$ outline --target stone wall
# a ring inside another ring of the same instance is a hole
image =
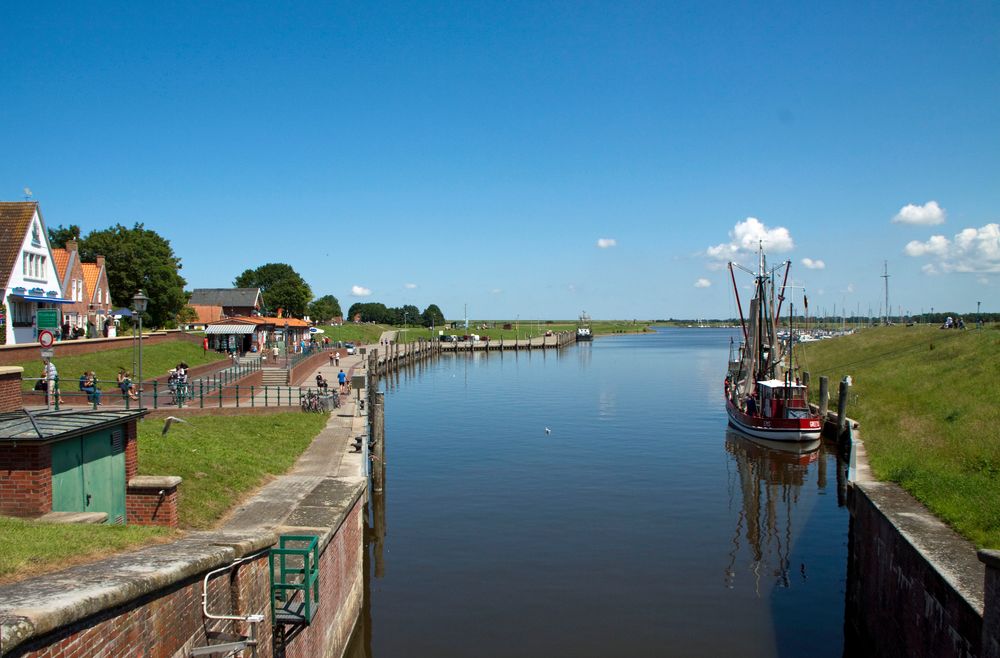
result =
[[[974,547],[938,520],[897,485],[878,482],[853,482],[849,492],[850,524],[846,609],[847,654],[885,657],[972,657],[980,655],[983,626],[983,593],[984,569],[977,559]]]

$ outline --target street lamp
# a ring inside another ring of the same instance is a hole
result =
[[[138,370],[139,392],[139,409],[143,408],[143,390],[142,367],[142,316],[147,309],[149,299],[141,289],[132,298],[134,307],[138,315],[139,323],[139,331],[138,335],[139,341]]]

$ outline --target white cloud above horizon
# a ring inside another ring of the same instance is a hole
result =
[[[417,284],[413,283],[404,283],[404,288],[412,290],[412,289],[416,289],[418,287]]]
[[[801,263],[808,269],[812,269],[816,270],[825,269],[825,262],[820,259],[814,259],[806,257],[801,259]]]
[[[711,281],[705,278],[699,278],[695,281],[694,286],[696,288],[707,288],[712,285]]]
[[[351,295],[357,297],[361,297],[370,296],[372,293],[371,289],[358,285],[353,285],[351,289]]]
[[[910,225],[927,226],[938,225],[944,223],[946,218],[946,210],[940,207],[936,201],[932,200],[922,205],[908,204],[902,207],[899,211],[892,219],[892,223],[897,223]]]
[[[748,217],[743,221],[737,223],[729,233],[730,239],[729,243],[721,243],[706,250],[705,255],[714,262],[715,268],[740,256],[755,252],[763,242],[764,250],[770,253],[791,251],[794,247],[794,242],[787,228],[783,227],[769,228],[756,217]]]
[[[934,261],[924,265],[921,270],[928,274],[957,272],[974,273],[1000,273],[1000,224],[991,223],[978,228],[965,228],[950,239],[942,235],[935,235],[923,242],[915,240],[908,243],[903,250],[906,255],[917,258],[922,257],[931,257]]]
[[[596,247],[603,249],[614,247],[618,244],[615,238],[599,238],[596,243]]]

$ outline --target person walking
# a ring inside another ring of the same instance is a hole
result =
[[[340,359],[340,355],[338,350],[334,354],[334,363],[335,367],[339,367]]]
[[[346,387],[346,375],[342,369],[338,372],[338,380],[341,394],[346,394],[345,385]]]
[[[44,369],[44,375],[46,383],[46,405],[49,406],[52,404],[52,400],[57,399],[59,404],[62,404],[61,395],[58,394],[57,386],[58,374],[57,368],[49,358],[43,359]]]

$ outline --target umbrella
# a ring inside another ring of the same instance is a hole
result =
[[[116,317],[133,317],[133,312],[126,308],[121,308],[123,309],[118,309],[112,312],[112,315]]]

